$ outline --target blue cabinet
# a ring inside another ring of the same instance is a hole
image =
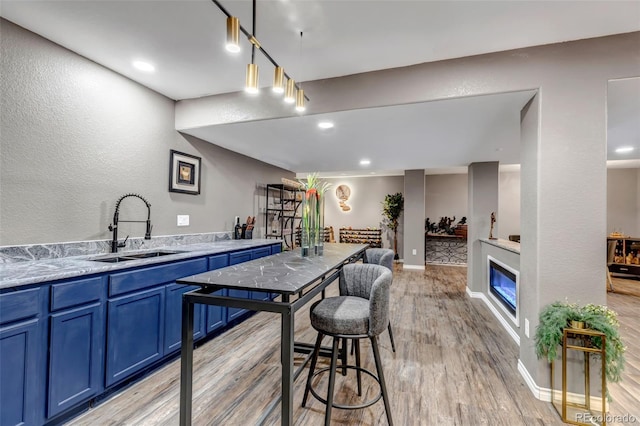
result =
[[[252,250],[241,250],[243,251],[234,252],[229,255],[229,261],[230,265],[234,265],[252,260]],[[240,317],[249,311],[247,309],[233,308],[228,308],[228,321],[231,321]],[[244,298],[250,298],[250,292],[246,290],[241,290],[229,289],[228,292],[229,297]]]
[[[89,399],[103,390],[102,377],[104,361],[103,355],[104,347],[104,319],[103,306],[100,302],[89,305],[52,314],[50,320],[49,386],[48,391],[47,417],[50,418],[79,403]]]
[[[44,390],[46,385],[44,378],[46,344],[43,338],[43,295],[39,288],[0,294],[0,425],[31,425],[40,423],[44,413]]]
[[[108,301],[107,346],[106,373],[106,387],[110,386],[126,378],[163,357],[165,298],[165,288],[164,286],[118,298]]]
[[[165,353],[166,297],[166,285],[175,283],[175,279],[207,271],[207,258],[195,259],[142,268],[111,274],[109,278],[107,310],[108,314],[107,325],[106,388],[121,381],[164,357]],[[170,304],[174,315],[181,319],[181,304]],[[167,346],[179,345],[179,337],[177,342],[167,340]],[[179,330],[180,321],[176,321]]]
[[[198,288],[175,284],[178,278],[241,263],[279,252],[280,244],[186,260],[136,268],[42,284],[35,288],[6,289],[0,290],[0,425],[37,425],[63,421],[68,415],[136,373],[152,367],[180,348],[182,296],[185,292]],[[215,306],[196,305],[194,319],[194,341],[225,326],[229,319],[239,318],[248,311]],[[236,297],[262,297],[265,293],[238,291],[228,293]],[[226,295],[228,290],[221,290],[216,293]]]
[[[272,247],[268,246],[264,247],[257,248],[252,250],[252,259],[256,259],[268,256],[271,254]],[[255,300],[264,300],[266,301],[271,299],[271,293],[268,292],[252,291],[250,297]]]
[[[281,243],[277,243],[279,244],[273,244],[271,247],[271,254],[281,253],[282,247]]]
[[[164,353],[168,354],[179,349],[181,345],[182,302],[182,295],[186,292],[200,288],[197,286],[190,286],[175,284],[166,285],[166,304],[165,327],[165,336]],[[204,337],[205,333],[205,313],[203,305],[195,305],[194,314],[194,330],[193,337],[194,341]]]
[[[206,305],[207,312],[206,319],[206,333],[210,333],[224,327],[227,323],[228,311],[226,307],[210,305]],[[208,259],[208,264],[209,270],[214,270],[229,266],[229,254],[225,254],[210,256]],[[226,296],[228,290],[224,289],[213,293],[216,295]]]
[[[103,390],[105,329],[104,299],[106,294],[105,276],[73,280],[51,284],[50,312],[50,324],[47,413],[47,418],[51,418],[98,394]]]

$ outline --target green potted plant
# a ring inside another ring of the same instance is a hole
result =
[[[558,348],[562,345],[563,331],[566,327],[576,328],[581,327],[586,328],[604,333],[606,342],[605,374],[609,383],[619,382],[624,368],[624,356],[625,348],[619,333],[619,324],[616,313],[605,306],[590,304],[580,306],[574,303],[562,302],[553,302],[542,309],[539,316],[539,323],[536,329],[535,340],[536,353],[539,359],[546,357],[549,362],[556,359]],[[602,347],[601,338],[593,337],[592,343],[597,349]]]
[[[398,260],[399,256],[397,252],[397,232],[399,224],[398,219],[404,207],[404,199],[402,193],[398,192],[399,193],[386,195],[384,201],[382,202],[383,206],[383,214],[387,227],[394,232],[394,260]]]

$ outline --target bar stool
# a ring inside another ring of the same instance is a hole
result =
[[[365,263],[375,264],[384,266],[393,272],[393,267],[394,251],[390,249],[380,248],[372,248],[365,251]],[[390,321],[388,325],[388,330],[390,338],[392,349],[394,353],[396,352],[394,339]]]
[[[377,340],[377,336],[384,331],[388,324],[389,294],[392,278],[391,270],[383,266],[371,264],[348,264],[343,267],[340,276],[340,296],[325,298],[315,303],[311,308],[311,325],[318,333],[302,403],[305,407],[309,392],[318,400],[326,404],[325,425],[330,425],[332,408],[347,409],[365,408],[375,403],[382,397],[389,425],[393,425],[389,402]],[[341,339],[354,339],[356,347],[356,366],[342,366],[342,368],[356,369],[358,395],[362,395],[361,382],[361,372],[371,376],[379,383],[381,392],[376,397],[362,404],[354,406],[341,405],[333,402],[338,353],[338,344]],[[377,376],[360,366],[360,341],[364,338],[370,338],[377,372]],[[322,340],[325,335],[333,337],[330,367],[315,371]],[[329,379],[327,399],[320,397],[311,385],[313,377],[329,370]]]

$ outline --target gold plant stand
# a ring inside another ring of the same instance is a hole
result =
[[[584,328],[565,328],[563,332],[562,357],[562,378],[561,401],[560,408],[556,396],[556,390],[554,384],[554,362],[551,363],[551,391],[552,403],[565,423],[589,426],[596,424],[606,426],[606,375],[605,371],[606,351],[605,347],[606,339],[604,333]],[[568,351],[577,351],[583,353],[584,365],[583,369],[584,379],[584,394],[567,391],[569,386],[567,372]],[[601,362],[600,374],[601,384],[601,392],[599,397],[592,397],[591,390],[591,360],[598,358],[591,355],[598,355]],[[602,340],[598,348],[593,345],[594,338]],[[601,409],[598,413],[597,406],[601,404]]]

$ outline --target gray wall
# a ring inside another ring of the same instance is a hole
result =
[[[500,172],[499,177],[499,207],[497,212],[499,223],[499,227],[498,238],[507,239],[509,235],[520,235],[520,203],[521,197],[520,176],[520,172]]]
[[[491,232],[494,238],[498,236],[500,217],[497,218],[499,202],[499,173],[498,162],[471,163],[468,168],[468,192],[469,218],[467,239],[468,243],[467,264],[467,287],[473,292],[482,292],[486,281],[483,272],[483,265],[486,259],[481,252],[480,238],[488,238]],[[491,231],[491,213],[496,213],[496,221]]]
[[[293,177],[291,173],[231,152],[192,137],[185,137],[174,130],[174,102],[76,54],[2,19],[1,24],[1,89],[0,245],[10,245],[110,238],[109,226],[117,198],[131,191],[143,195],[151,204],[153,235],[160,235],[231,230],[234,215],[245,217],[256,214],[257,182],[279,182],[282,176]],[[202,194],[195,196],[168,192],[168,169],[170,148],[202,157]],[[124,215],[146,218],[144,204],[128,198],[123,204]],[[137,225],[129,229],[123,224],[119,236],[143,236],[145,226]],[[191,226],[177,228],[176,214],[189,214]]]
[[[425,218],[429,218],[433,222],[438,222],[441,217],[451,217],[455,216],[457,222],[464,216],[468,216],[468,202],[467,198],[468,190],[468,182],[466,174],[446,174],[442,175],[425,175]]]
[[[521,221],[520,280],[520,313],[521,323],[528,319],[530,323],[530,333],[538,324],[538,314],[542,306],[540,293],[545,290],[540,280],[538,241],[539,229],[539,222],[537,204],[541,194],[537,184],[539,177],[539,159],[538,147],[540,135],[539,121],[540,117],[540,94],[537,94],[525,107],[521,113],[521,159],[522,163],[520,171],[522,196],[520,201],[522,214]],[[535,348],[531,333],[528,338],[524,335],[524,327],[520,327],[520,360],[526,368],[537,386],[549,387],[548,368],[546,360],[537,360],[535,353]],[[557,281],[551,281],[556,285],[562,285]]]
[[[607,174],[607,234],[616,231],[631,236],[636,237],[640,236],[640,169],[636,168],[629,168],[625,169],[608,169]]]
[[[383,247],[393,249],[393,232],[382,226],[382,202],[387,194],[402,193],[404,188],[404,176],[385,176],[383,177],[357,177],[329,179],[323,179],[333,185],[327,192],[327,196],[325,200],[325,226],[333,226],[336,241],[339,241],[339,228],[344,227],[363,228],[370,227],[381,228],[383,232]],[[335,194],[336,188],[343,184],[348,186],[351,190],[351,195],[347,203],[352,209],[345,213],[339,206],[339,201]],[[401,259],[403,258],[403,216],[401,215],[399,220],[400,224],[398,230],[398,253]]]
[[[419,269],[424,269],[425,261],[424,233],[425,205],[425,172],[422,168],[418,170],[405,170],[404,185],[404,218],[403,222],[405,231],[404,238],[404,267],[411,267]]]

